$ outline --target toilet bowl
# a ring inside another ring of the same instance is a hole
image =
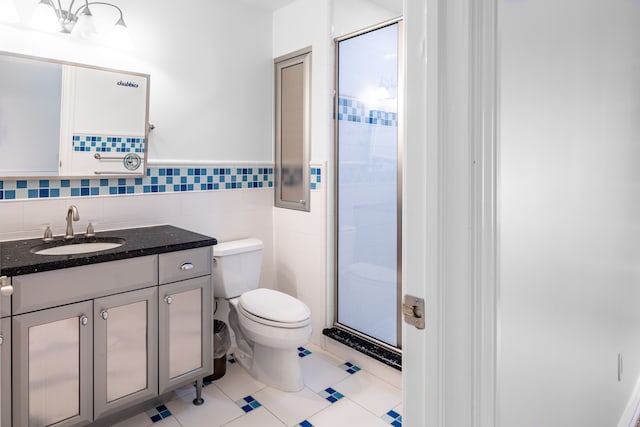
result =
[[[289,392],[301,390],[304,386],[297,348],[303,345],[309,340],[312,330],[309,308],[302,302],[292,296],[275,290],[257,287],[261,260],[262,242],[256,239],[242,239],[244,240],[220,243],[214,247],[214,295],[227,300],[229,304],[229,324],[235,336],[235,348],[232,350],[239,364],[245,368],[254,378],[272,387]]]

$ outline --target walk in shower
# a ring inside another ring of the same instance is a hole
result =
[[[401,349],[400,318],[399,314],[401,285],[401,139],[399,121],[399,84],[401,57],[401,21],[396,20],[336,40],[336,106],[335,110],[336,202],[336,327],[392,349]]]

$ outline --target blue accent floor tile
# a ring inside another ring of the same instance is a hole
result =
[[[159,406],[154,408],[147,411],[146,412],[147,416],[149,416],[149,417],[153,423],[155,423],[171,416],[172,414],[171,413],[165,405],[161,405]]]
[[[381,416],[382,420],[390,424],[395,427],[401,427],[402,425],[402,416],[394,410],[390,410],[385,414]]]
[[[251,396],[247,396],[242,399],[240,399],[235,402],[237,406],[241,408],[245,413],[247,413],[255,409],[260,408],[261,404]]]
[[[297,352],[298,350],[298,356],[301,358],[309,355],[313,353],[310,350],[306,349],[303,347],[298,347]]]
[[[348,373],[350,374],[354,374],[362,369],[359,367],[349,362],[346,362],[338,367],[344,370]]]
[[[331,403],[335,403],[336,402],[344,397],[341,393],[332,388],[328,388],[318,393],[321,397],[325,399]]]

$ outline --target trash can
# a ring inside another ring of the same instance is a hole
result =
[[[230,346],[230,338],[227,324],[219,320],[213,320],[213,343],[214,349],[213,353],[214,363],[214,373],[204,378],[205,381],[213,381],[218,379],[225,375],[226,371],[226,353]]]

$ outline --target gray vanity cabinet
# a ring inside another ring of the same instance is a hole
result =
[[[157,287],[153,287],[95,299],[94,305],[94,418],[98,418],[117,411],[125,407],[154,397],[157,393]]]
[[[13,343],[13,425],[35,427],[46,426],[54,424],[58,427],[87,424],[93,419],[92,395],[93,383],[93,305],[91,301],[77,303],[15,316],[12,320]]]
[[[163,393],[178,386],[208,375],[213,371],[211,326],[212,318],[211,308],[212,294],[211,269],[212,251],[211,247],[201,248],[160,255],[159,264],[159,327],[159,392]]]
[[[159,301],[159,327],[161,331],[159,338],[159,392],[163,393],[169,390],[209,374],[213,371],[211,342],[212,344],[211,327],[207,328],[205,323],[211,323],[211,276],[202,277],[160,286]]]
[[[11,321],[10,317],[0,318],[0,427],[11,427],[11,376]]]
[[[95,420],[104,419],[134,405],[153,401],[158,395],[197,380],[200,385],[202,378],[213,371],[212,353],[211,272],[212,248],[208,246],[191,249],[13,276],[12,281],[13,291],[9,308],[0,305],[0,337],[0,427],[21,426],[38,427],[51,426],[62,427],[86,425]]]

